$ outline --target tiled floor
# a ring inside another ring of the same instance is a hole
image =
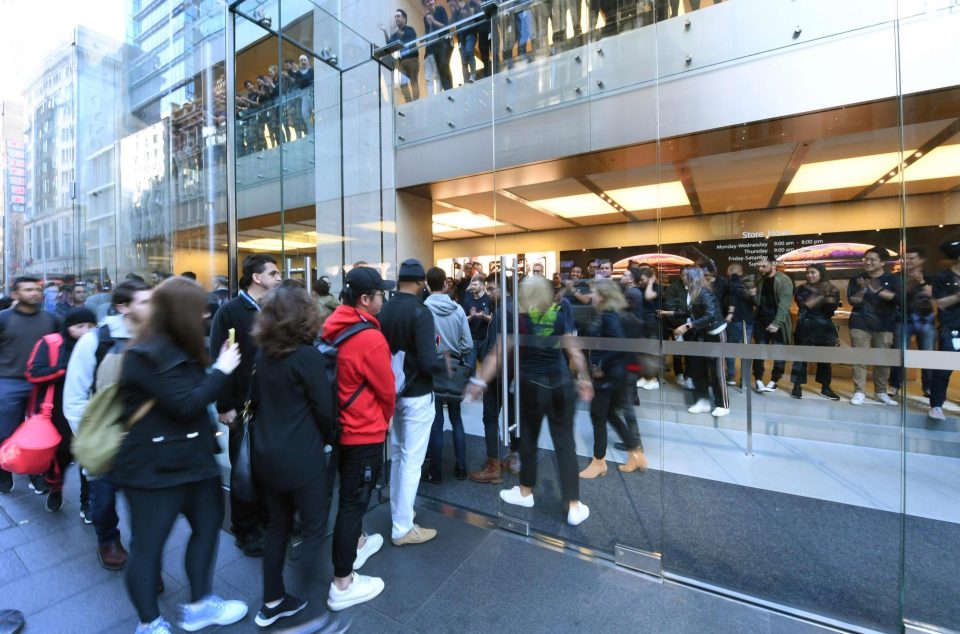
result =
[[[355,632],[584,632],[697,632],[777,633],[825,631],[810,624],[676,584],[662,582],[603,563],[589,561],[536,544],[524,538],[482,528],[420,508],[417,522],[440,530],[436,540],[426,545],[398,548],[388,543],[367,564],[362,572],[383,577],[387,590],[372,602],[344,611],[341,616]],[[53,514],[43,511],[43,498],[28,491],[26,479],[18,479],[15,491],[0,498],[0,590],[3,606],[19,609],[27,615],[27,633],[134,632],[137,619],[126,595],[121,574],[104,570],[97,564],[93,528],[82,524],[78,515],[75,481],[68,481],[67,500],[62,513]],[[261,599],[260,560],[243,557],[226,534],[222,536],[214,585],[217,593],[246,600],[256,610]],[[311,620],[320,617],[332,572],[329,560],[312,567],[297,559],[290,570],[311,571],[305,588],[292,579],[290,591],[302,592],[311,604],[294,622],[275,625],[272,631],[311,632]],[[181,564],[188,528],[180,519],[165,548],[162,612],[170,618],[188,593]],[[383,533],[389,532],[389,506],[381,505],[368,514],[366,530]],[[243,622],[217,631],[258,632],[250,614]],[[127,539],[125,518],[121,527]]]

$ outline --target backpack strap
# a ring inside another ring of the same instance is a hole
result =
[[[339,346],[352,337],[362,331],[375,328],[375,327],[372,323],[365,321],[361,321],[352,325],[346,329],[337,336],[332,343],[333,346],[339,348]]]

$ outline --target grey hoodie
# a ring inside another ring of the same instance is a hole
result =
[[[76,432],[93,390],[96,378],[95,373],[97,366],[96,353],[99,346],[99,327],[83,335],[77,343],[69,360],[65,379],[63,403],[64,414],[73,431]],[[115,340],[129,340],[132,335],[122,314],[106,317],[104,324],[109,327],[111,337]]]
[[[432,293],[424,302],[433,315],[435,327],[438,337],[438,353],[452,353],[464,357],[471,353],[473,348],[473,343],[468,322],[463,308],[448,297],[445,293]]]

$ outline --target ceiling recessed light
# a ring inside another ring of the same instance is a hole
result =
[[[433,215],[433,233],[445,233],[460,230],[472,230],[496,227],[504,224],[487,216],[465,211],[458,211]]]
[[[536,205],[562,217],[568,218],[612,214],[617,212],[597,194],[588,193],[538,200],[534,201]]]
[[[680,181],[672,181],[662,183],[611,190],[607,193],[618,204],[620,209],[633,211],[690,205],[685,189]]]
[[[857,187],[864,187],[876,183],[879,177],[886,174],[890,166],[899,162],[902,156],[899,152],[886,153],[804,164],[798,170],[786,191],[789,194]]]

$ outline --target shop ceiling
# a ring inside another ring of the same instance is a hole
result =
[[[434,239],[440,240],[698,215],[769,209],[899,196],[903,182],[909,195],[960,190],[960,90],[954,89],[759,122],[503,170],[410,188],[404,191],[433,201]]]

